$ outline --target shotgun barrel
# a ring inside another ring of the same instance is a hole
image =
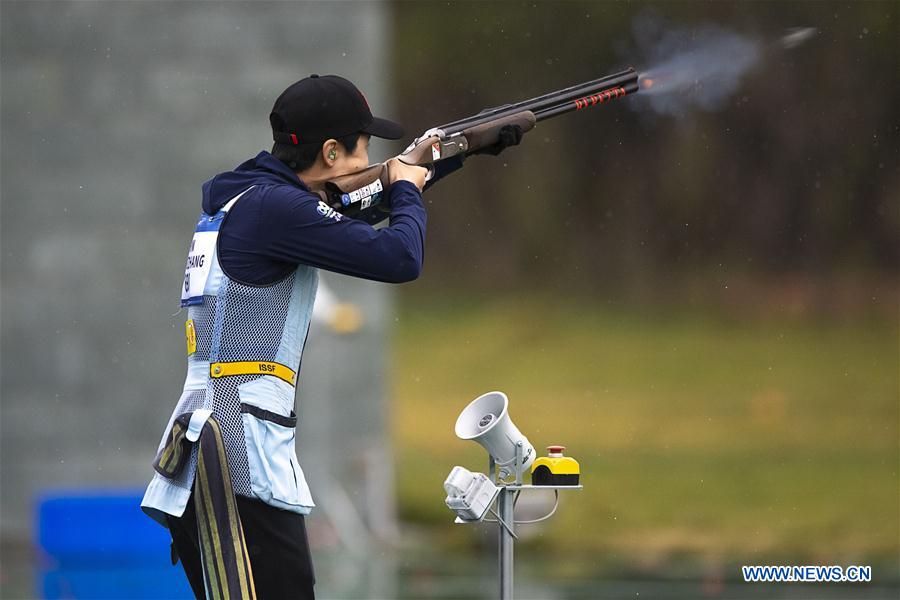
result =
[[[603,102],[609,99],[619,97],[638,91],[638,75],[632,67],[621,72],[552,92],[527,100],[516,103],[488,109],[477,114],[438,127],[446,136],[510,115],[530,110],[540,120]],[[599,100],[602,95],[605,100]]]
[[[580,110],[610,101],[638,91],[638,75],[632,67],[623,71],[545,94],[531,99],[488,109],[476,114],[430,129],[416,139],[398,158],[408,164],[427,166],[451,157],[471,152],[497,143],[502,128],[509,125],[519,127],[525,132],[533,128],[537,122],[566,113]],[[322,202],[335,211],[373,223],[386,219],[389,214],[381,202],[389,184],[385,163],[370,166],[358,172],[339,177],[325,184],[325,189],[319,192]]]

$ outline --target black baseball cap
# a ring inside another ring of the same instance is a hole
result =
[[[269,117],[275,142],[295,145],[322,142],[330,138],[336,138],[358,133],[363,133],[386,139],[399,139],[405,132],[401,125],[390,120],[374,117],[363,94],[353,83],[337,75],[320,75],[313,74],[289,86],[277,99]]]

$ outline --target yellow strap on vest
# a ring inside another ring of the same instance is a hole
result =
[[[257,374],[274,376],[292,385],[296,384],[296,373],[288,367],[279,363],[264,361],[240,361],[236,362],[218,362],[210,364],[210,377],[217,378],[240,375],[253,375]]]

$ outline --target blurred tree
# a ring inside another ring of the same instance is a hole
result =
[[[474,285],[489,287],[542,287],[633,294],[695,272],[771,277],[792,276],[826,279],[835,273],[860,271],[891,279],[899,264],[898,233],[900,106],[897,5],[890,3],[665,4],[636,6],[587,2],[396,3],[395,81],[401,115],[411,133],[492,106],[529,97],[633,65],[644,68],[631,33],[636,18],[651,9],[671,27],[690,28],[713,24],[771,43],[789,27],[816,26],[820,35],[792,52],[769,51],[721,110],[674,117],[637,112],[632,100],[542,123],[525,138],[524,146],[495,159],[473,158],[463,171],[429,193],[431,221],[425,286]]]

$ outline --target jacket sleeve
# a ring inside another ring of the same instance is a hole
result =
[[[363,221],[350,218],[335,212],[314,194],[298,189],[280,185],[272,188],[264,200],[259,222],[260,236],[267,240],[263,250],[270,259],[293,263],[300,263],[352,276],[384,282],[401,283],[417,279],[423,264],[426,215],[418,189],[411,182],[399,181],[390,186],[387,191],[391,208],[389,226],[377,230]]]

